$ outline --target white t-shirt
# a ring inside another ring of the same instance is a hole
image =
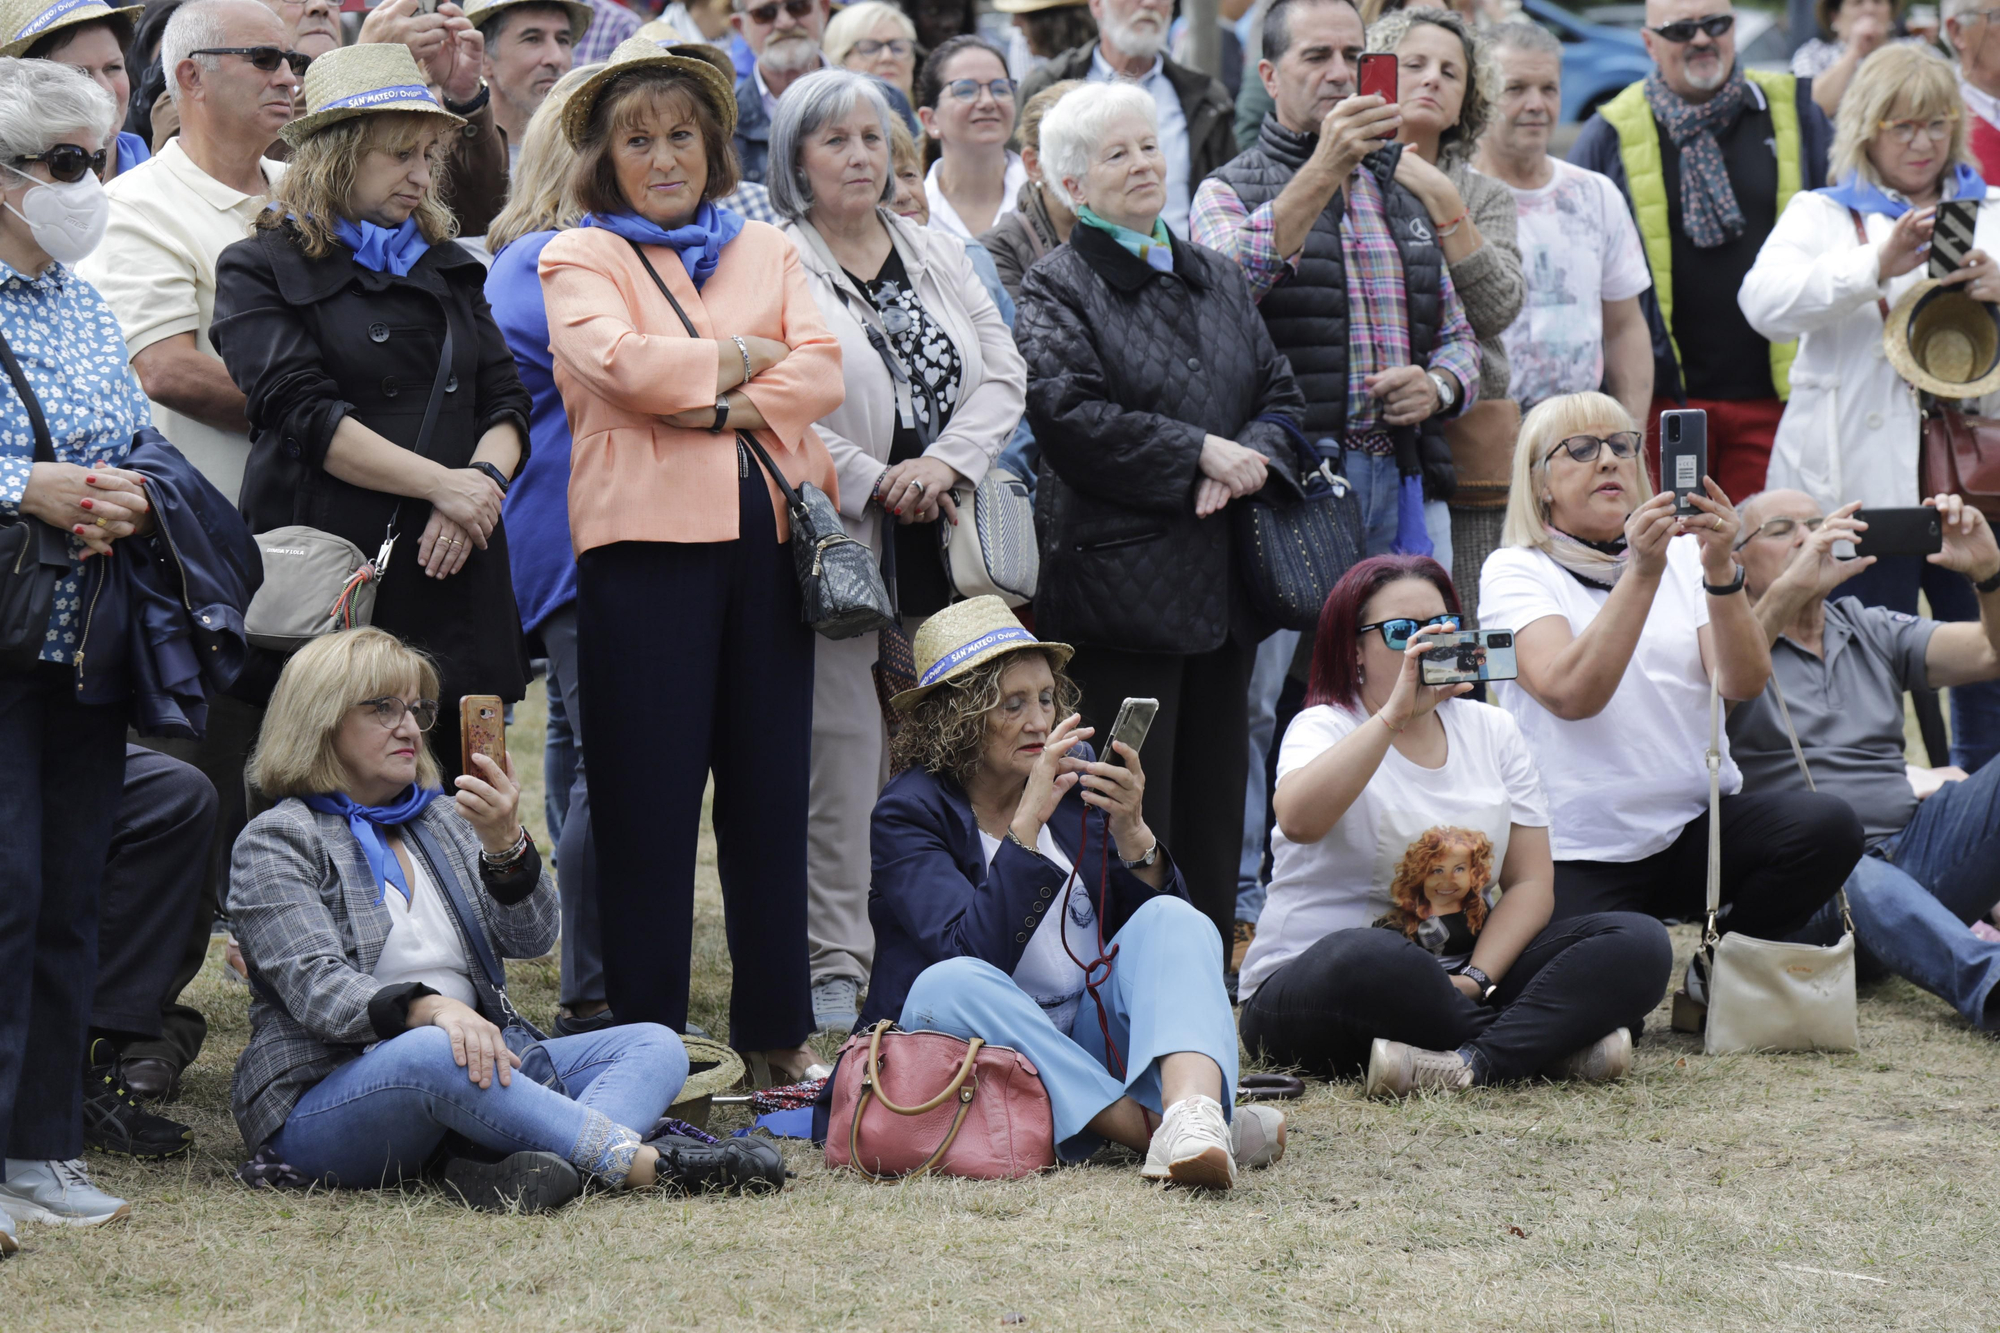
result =
[[[1604,364],[1602,302],[1632,298],[1651,286],[1650,272],[1635,224],[1616,185],[1603,175],[1551,157],[1554,174],[1549,184],[1535,191],[1511,188],[1518,205],[1517,239],[1521,250],[1526,292],[1521,312],[1502,335],[1511,370],[1509,393],[1524,409],[1551,397],[1599,389]]]
[[[962,220],[942,189],[940,177],[941,162],[933,164],[926,176],[925,187],[929,209],[929,227],[947,231],[966,240],[977,239]],[[1019,154],[1007,152],[1001,205],[994,215],[994,224],[1015,210],[1021,189],[1029,179]]]
[[[383,885],[383,902],[393,922],[372,974],[381,983],[421,982],[445,996],[476,1008],[477,996],[470,979],[466,953],[450,906],[420,857],[411,856],[411,897],[407,900],[394,885]]]
[[[1239,996],[1247,1001],[1266,978],[1326,935],[1339,930],[1368,927],[1391,906],[1390,889],[1400,874],[1425,875],[1434,854],[1449,844],[1472,844],[1474,873],[1487,881],[1462,886],[1479,893],[1496,883],[1514,824],[1536,828],[1549,824],[1547,801],[1531,755],[1514,720],[1499,708],[1455,698],[1437,709],[1447,737],[1446,763],[1436,770],[1417,765],[1392,747],[1361,794],[1323,839],[1311,844],[1293,843],[1277,828],[1271,834],[1273,866],[1267,899],[1239,979]],[[1287,728],[1278,757],[1277,782],[1316,759],[1366,721],[1368,715],[1322,704],[1302,710]]]
[[[1666,569],[1626,673],[1606,706],[1596,716],[1578,721],[1560,720],[1513,682],[1489,684],[1493,699],[1516,718],[1549,790],[1554,859],[1627,863],[1664,850],[1708,805],[1706,754],[1709,732],[1709,687],[1696,632],[1709,621],[1697,538],[1689,534],[1670,541]],[[1479,620],[1481,627],[1520,630],[1547,616],[1565,617],[1573,635],[1583,632],[1610,594],[1585,586],[1540,550],[1502,547],[1487,558],[1481,574]],[[1722,791],[1733,795],[1743,785],[1722,735]]]
[[[1078,1011],[1084,990],[1084,972],[1065,950],[1064,930],[1069,950],[1086,963],[1097,957],[1097,918],[1087,887],[1078,879],[1069,879],[1063,899],[1044,915],[1011,975],[1017,986],[1037,1002],[1059,1030],[1067,1034]],[[1069,876],[1073,866],[1045,823],[1035,850]],[[1001,841],[980,830],[982,845],[989,868],[1000,848]]]

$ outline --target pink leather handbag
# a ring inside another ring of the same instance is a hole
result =
[[[885,1019],[866,1032],[853,1034],[843,1046],[834,1085],[825,1154],[830,1167],[851,1167],[877,1182],[933,1172],[977,1179],[1014,1179],[1055,1166],[1052,1106],[1034,1065],[1017,1051],[932,1031],[901,1032]]]

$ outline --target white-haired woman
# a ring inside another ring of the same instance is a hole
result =
[[[1610,910],[1694,919],[1703,912],[1709,820],[1706,750],[1710,739],[1710,680],[1726,701],[1755,698],[1771,673],[1767,640],[1745,594],[1743,570],[1732,555],[1741,524],[1724,491],[1708,476],[1689,516],[1677,517],[1673,492],[1654,494],[1642,462],[1640,432],[1619,402],[1598,392],[1547,399],[1524,420],[1515,456],[1503,547],[1486,560],[1481,581],[1480,624],[1513,631],[1520,679],[1490,687],[1519,724],[1547,786],[1555,871],[1555,920]],[[1724,736],[1722,744],[1722,929],[1775,940],[1797,929],[1837,889],[1862,852],[1861,826],[1842,800],[1811,792],[1745,792]],[[1705,1003],[1697,978],[1691,996]]]
[[[821,47],[828,66],[874,75],[897,89],[909,103],[914,104],[917,36],[915,26],[905,11],[882,0],[863,0],[839,10],[827,24]]]
[[[1107,728],[1127,695],[1159,700],[1149,737],[1146,818],[1174,846],[1193,901],[1226,936],[1232,929],[1247,763],[1247,689],[1256,644],[1237,594],[1226,506],[1294,468],[1303,400],[1286,361],[1275,349],[1239,266],[1201,245],[1172,237],[1160,218],[1167,180],[1152,99],[1133,85],[1089,83],[1063,97],[1041,123],[1044,186],[1073,207],[1079,220],[1068,241],[1030,269],[1021,286],[1015,335],[1029,366],[1028,419],[1042,450],[1042,574],[1035,607],[1039,629],[1078,645],[1070,671],[1082,689],[1084,717]]]
[[[83,1225],[127,1216],[127,1204],[92,1187],[84,1168],[78,1078],[90,1014],[98,885],[122,785],[127,710],[119,703],[85,704],[79,700],[77,606],[87,558],[108,555],[151,520],[139,475],[119,468],[138,429],[151,423],[148,403],[131,371],[116,318],[99,295],[68,269],[102,237],[108,206],[90,166],[102,157],[115,125],[112,98],[83,76],[55,63],[0,58],[0,263],[8,277],[0,327],[47,421],[55,461],[38,461],[29,410],[15,390],[0,383],[0,521],[39,520],[69,535],[70,570],[61,578],[39,659],[0,672],[0,1125],[12,1126],[0,1175],[0,1256],[16,1249],[15,1219]],[[57,200],[64,226],[35,205]]]
[[[827,326],[840,341],[846,393],[842,406],[816,423],[838,470],[842,512],[851,534],[879,550],[891,546],[900,611],[917,619],[941,610],[953,597],[940,554],[939,524],[957,521],[952,488],[977,485],[1022,415],[1026,371],[1010,332],[971,264],[963,241],[947,232],[913,225],[891,212],[892,112],[876,81],[863,74],[837,69],[809,75],[788,92],[773,120],[768,184]],[[868,638],[817,642],[814,692],[808,930],[813,956],[815,1022],[822,1028],[851,1026],[874,953],[867,915],[870,813],[882,778],[885,737],[871,674],[878,645]]]
[[[1738,296],[1750,324],[1767,338],[1800,340],[1790,396],[1775,437],[1766,486],[1804,491],[1829,512],[1858,499],[1875,508],[1919,505],[1918,456],[1921,423],[1916,393],[1889,364],[1883,348],[1883,311],[1925,276],[1937,205],[1944,200],[1971,200],[1978,206],[1973,249],[1964,268],[1944,279],[1981,301],[2000,301],[2000,197],[1977,175],[1967,146],[1968,118],[1952,65],[1918,46],[1892,45],[1875,52],[1855,75],[1840,104],[1829,173],[1837,184],[1795,196],[1766,241]],[[1921,588],[1940,619],[1977,619],[1977,600],[1964,577],[1913,556],[1885,557],[1843,586],[1843,594],[1914,615]],[[1971,771],[2000,751],[2000,687],[1976,685],[1953,689],[1952,762]]]

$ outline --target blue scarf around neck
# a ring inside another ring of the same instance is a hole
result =
[[[1867,181],[1855,172],[1839,185],[1823,187],[1818,191],[1840,205],[1861,213],[1879,213],[1893,220],[1900,218],[1912,208],[1908,200]],[[1954,200],[1985,200],[1988,186],[1976,170],[1960,163],[1955,169],[1950,187],[1942,193],[1942,198]]]
[[[418,228],[413,215],[397,228],[389,229],[365,220],[353,221],[337,219],[334,226],[335,236],[353,250],[355,262],[376,272],[388,271],[396,276],[406,276],[430,246]]]
[[[1151,234],[1145,234],[1103,218],[1085,205],[1077,212],[1079,221],[1103,231],[1131,254],[1158,272],[1171,272],[1173,264],[1170,233],[1161,219],[1156,218]]]
[[[744,218],[705,200],[688,222],[671,230],[631,212],[608,214],[589,213],[582,218],[581,226],[603,228],[638,244],[668,247],[676,252],[696,290],[700,291],[719,263],[722,249],[743,230]]]
[[[400,864],[380,830],[386,827],[398,827],[418,817],[443,791],[413,784],[397,802],[384,806],[364,806],[342,792],[307,796],[302,800],[312,810],[345,818],[369,865],[377,893],[376,902],[381,903],[385,882],[394,886],[411,902],[413,895]]]

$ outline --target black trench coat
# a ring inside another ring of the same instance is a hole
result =
[[[485,550],[474,549],[461,571],[441,581],[425,575],[416,561],[419,541],[431,514],[429,503],[362,489],[327,475],[323,465],[334,430],[348,413],[401,447],[414,448],[441,353],[446,318],[454,334],[452,373],[425,456],[448,468],[467,467],[485,430],[509,420],[519,429],[526,462],[529,398],[483,294],[485,270],[476,258],[452,242],[430,248],[405,277],[362,268],[343,244],[317,260],[306,255],[292,226],[255,232],[221,252],[211,338],[235,383],[246,393],[253,438],[240,506],[254,534],[297,523],[338,534],[373,556],[393,515],[400,535],[378,593],[373,622],[435,658],[441,674],[440,720],[429,739],[447,779],[458,771],[457,702],[463,694],[494,694],[511,703],[524,697],[529,669],[510,577],[504,529],[496,525]]]

